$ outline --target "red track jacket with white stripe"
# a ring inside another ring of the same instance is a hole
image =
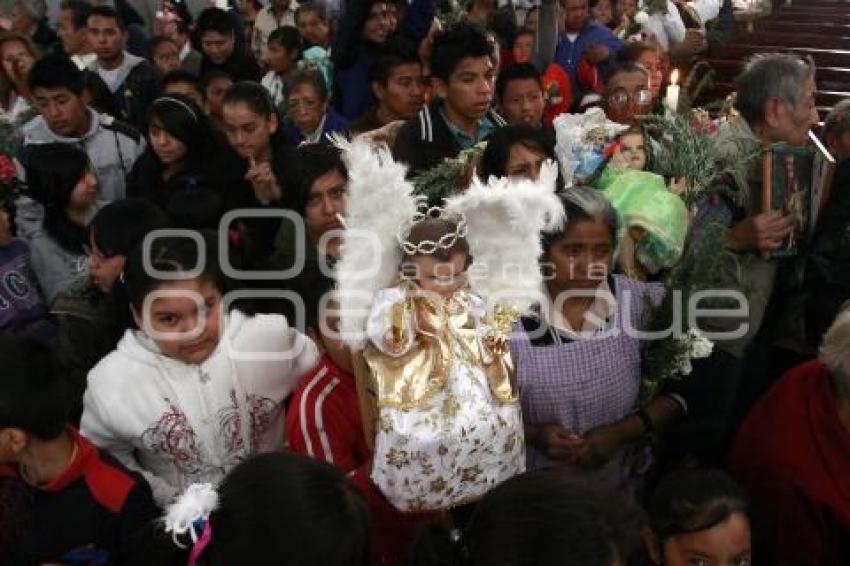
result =
[[[355,378],[335,365],[327,356],[323,356],[317,367],[302,380],[293,397],[286,415],[286,437],[291,451],[325,461],[347,473],[353,482],[364,494],[372,512],[370,531],[370,561],[372,566],[404,564],[419,529],[424,523],[440,519],[438,514],[403,514],[392,506],[370,480],[371,454],[365,440],[356,387]]]

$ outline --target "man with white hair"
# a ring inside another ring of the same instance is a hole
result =
[[[825,334],[817,359],[795,367],[770,389],[750,413],[736,438],[729,462],[729,470],[747,490],[750,499],[755,543],[754,553],[763,564],[804,565],[850,564],[850,413],[850,310],[844,308]]]
[[[712,293],[727,295],[725,299],[714,299],[715,305],[699,304],[700,308],[730,309],[699,318],[697,327],[716,342],[710,358],[695,361],[693,374],[682,384],[690,391],[682,394],[689,400],[689,420],[675,433],[677,448],[708,463],[719,464],[723,460],[731,433],[742,417],[773,380],[787,368],[788,359],[799,360],[799,354],[774,350],[778,339],[793,339],[797,345],[805,338],[794,334],[804,315],[797,312],[794,326],[779,318],[791,308],[788,295],[775,293],[780,275],[798,274],[792,259],[784,260],[774,258],[772,252],[781,246],[792,230],[792,220],[781,211],[762,211],[762,148],[778,142],[800,147],[808,143],[809,130],[818,120],[815,104],[815,67],[812,61],[792,54],[770,53],[753,57],[737,79],[736,108],[740,115],[724,125],[718,135],[718,152],[738,158],[739,168],[718,182],[709,196],[698,204],[688,253],[699,253],[719,225],[726,228],[726,252],[718,260]],[[799,288],[799,281],[794,281],[794,289]]]

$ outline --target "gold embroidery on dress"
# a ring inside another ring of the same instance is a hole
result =
[[[444,386],[455,360],[484,369],[490,390],[497,401],[504,403],[516,402],[518,398],[514,379],[514,369],[507,341],[511,325],[518,314],[510,309],[497,309],[492,326],[480,341],[491,359],[486,363],[482,356],[476,321],[470,311],[467,294],[460,292],[449,300],[437,302],[428,297],[420,296],[407,297],[392,307],[391,315],[392,327],[387,338],[387,347],[394,352],[401,352],[405,345],[407,314],[411,315],[414,332],[414,341],[409,351],[397,357],[388,356],[370,344],[363,353],[370,370],[373,390],[377,393],[377,407],[394,407],[406,410],[418,408]],[[450,411],[454,406],[446,404]]]

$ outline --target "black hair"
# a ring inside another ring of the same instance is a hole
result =
[[[642,54],[647,51],[659,51],[659,48],[654,44],[647,41],[630,41],[625,43],[617,55],[617,61],[624,63],[636,63]]]
[[[268,45],[275,44],[279,45],[288,52],[296,49],[300,51],[302,47],[301,37],[296,27],[290,26],[281,26],[273,31],[269,36],[267,42]]]
[[[141,244],[145,236],[151,231],[168,227],[171,223],[167,214],[148,200],[139,198],[129,198],[129,199],[114,201],[98,211],[88,226],[88,230],[94,243],[100,252],[108,257],[117,255],[126,256],[137,246]]]
[[[485,34],[483,29],[477,25],[467,21],[463,21],[454,25],[436,36],[434,40],[431,62],[432,75],[446,82],[464,58],[471,58],[490,57],[492,53],[492,47]]]
[[[163,76],[161,82],[161,92],[164,92],[167,86],[174,84],[186,84],[191,85],[193,89],[199,93],[202,99],[206,98],[205,90],[197,76],[190,72],[184,69],[177,68],[170,71]]]
[[[148,58],[152,61],[155,52],[158,47],[162,44],[166,43],[170,43],[176,46],[176,42],[171,38],[167,36],[163,35],[158,35],[149,39],[148,44]]]
[[[388,40],[387,48],[376,57],[369,66],[368,75],[369,84],[376,82],[384,86],[386,86],[390,77],[396,68],[402,65],[409,64],[422,64],[415,48],[411,43],[399,35]]]
[[[217,250],[217,234],[206,232],[198,232],[203,242],[201,249],[195,240],[185,237],[162,235],[152,235],[149,250],[148,263],[144,259],[145,245],[138,245],[128,255],[124,271],[124,286],[129,304],[141,311],[146,296],[167,281],[157,277],[157,272],[170,272],[176,275],[182,272],[187,272],[200,265],[199,278],[210,282],[223,294],[226,290],[226,282],[219,265]],[[152,272],[145,268],[145,263],[152,267]]]
[[[64,378],[62,369],[49,346],[34,338],[4,333],[0,335],[0,365],[3,369],[3,375],[0,381],[0,428],[18,428],[42,440],[48,441],[57,438],[68,422],[72,404],[71,388]]]
[[[309,0],[308,1],[300,3],[295,12],[295,21],[297,22],[298,16],[304,12],[312,12],[323,21],[328,22],[328,17],[326,8],[322,3]]]
[[[28,76],[28,84],[31,91],[40,88],[51,90],[64,88],[77,96],[81,96],[85,87],[85,80],[82,72],[65,54],[51,54],[43,57],[35,62]]]
[[[514,34],[513,43],[515,43],[518,38],[522,36],[527,35],[535,36],[535,32],[531,29],[526,27],[518,27]]]
[[[494,36],[499,47],[510,47],[513,43],[517,29],[515,9],[510,5],[500,7],[496,6],[488,17],[487,28]]]
[[[726,521],[734,514],[748,515],[748,507],[745,492],[729,475],[719,469],[682,469],[672,473],[660,482],[648,505],[650,525],[655,536],[662,545],[669,538],[677,535],[700,532],[710,529]]]
[[[61,4],[60,9],[70,11],[72,16],[71,19],[73,25],[76,30],[87,27],[87,19],[91,13],[92,7],[90,3],[83,0],[64,0]]]
[[[89,16],[89,18],[96,16],[107,18],[115,20],[118,27],[121,31],[126,31],[126,25],[120,13],[114,7],[103,5],[99,5],[95,6],[92,6]]]
[[[268,120],[273,116],[278,117],[278,124],[282,123],[278,112],[267,90],[261,84],[251,81],[240,81],[231,85],[226,92],[222,102],[222,106],[230,104],[244,104],[256,114]],[[287,137],[280,126],[271,136],[270,143],[272,148],[287,145]]]
[[[91,167],[89,158],[85,151],[74,145],[62,143],[28,144],[22,150],[21,159],[26,171],[27,193],[30,197],[42,204],[44,208],[43,226],[48,235],[53,239],[65,250],[75,254],[83,254],[83,245],[87,242],[87,232],[85,228],[74,223],[69,219],[66,210],[75,187]]]
[[[187,152],[183,161],[192,169],[202,166],[204,160],[210,158],[209,149],[214,142],[213,131],[204,113],[194,102],[184,96],[176,94],[168,94],[155,99],[151,104],[148,111],[147,124],[149,129],[155,122],[172,136],[182,142],[186,147]]]
[[[211,31],[219,33],[223,35],[231,35],[236,36],[236,32],[234,24],[227,12],[218,8],[211,7],[203,10],[199,16],[196,23],[196,34],[199,39],[206,33]]]
[[[341,471],[322,461],[282,451],[256,455],[238,464],[225,478],[218,489],[218,505],[209,516],[212,539],[201,555],[202,562],[211,566],[241,564],[288,564],[334,566],[366,566],[369,511],[364,498]],[[136,560],[129,564],[185,565],[192,544],[188,539],[184,550],[179,549],[164,531],[162,521],[155,521],[145,537],[135,541],[139,547]]]
[[[555,140],[551,132],[540,128],[536,128],[526,124],[512,124],[496,130],[490,138],[480,160],[479,167],[479,176],[485,180],[491,176],[502,177],[506,176],[506,168],[510,152],[514,145],[520,144],[527,148],[541,152],[549,159],[556,161],[554,150]]]
[[[179,190],[169,198],[166,209],[168,214],[177,228],[196,230],[217,230],[224,208],[221,196],[211,189],[200,188]]]
[[[233,82],[232,78],[230,74],[220,69],[212,69],[204,74],[201,79],[200,83],[204,90],[206,95],[206,90],[212,83],[214,81],[218,79],[223,78],[230,80],[232,84]]]
[[[308,68],[296,72],[289,81],[286,90],[287,98],[298,86],[311,85],[315,90],[318,95],[321,102],[326,103],[329,97],[328,88],[322,75],[318,70]]]
[[[543,564],[557,564],[561,566],[610,566],[626,562],[640,547],[640,535],[645,521],[641,512],[621,498],[608,493],[602,494],[575,485],[568,476],[557,470],[542,470],[515,476],[488,493],[477,506],[465,531],[459,538],[442,526],[433,525],[426,528],[416,543],[414,566],[442,565],[499,566],[537,566]]]
[[[222,102],[223,105],[242,103],[246,105],[256,114],[264,117],[268,119],[273,115],[278,115],[275,106],[267,90],[258,83],[251,81],[240,81],[231,85],[226,92]]]
[[[508,85],[511,81],[520,80],[535,80],[541,87],[542,92],[541,75],[531,63],[518,63],[510,65],[500,72],[496,82],[496,90],[497,100],[501,102]]]
[[[649,78],[649,71],[644,66],[632,61],[622,61],[615,64],[611,69],[607,76],[605,83],[606,90],[608,88],[612,80],[617,76],[623,74],[630,74],[639,73]]]
[[[313,183],[322,176],[333,171],[339,172],[343,177],[348,178],[347,169],[342,159],[340,149],[323,144],[306,144],[298,147],[286,153],[286,158],[275,160],[274,166],[276,179],[286,179],[285,191],[289,193],[293,209],[303,216],[310,197]]]

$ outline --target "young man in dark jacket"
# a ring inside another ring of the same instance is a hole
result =
[[[431,168],[447,158],[454,158],[463,150],[468,149],[489,137],[495,129],[505,125],[505,121],[491,109],[494,91],[495,70],[491,58],[491,47],[482,30],[473,24],[462,22],[435,37],[431,65],[437,99],[405,124],[399,132],[393,150],[394,158],[410,165],[410,173],[415,174]]]
[[[128,36],[127,30],[121,17],[115,9],[107,6],[94,6],[87,20],[89,40],[97,56],[92,68],[106,84],[115,104],[121,111],[121,115],[116,117],[125,120],[141,130],[145,129],[146,112],[149,105],[157,96],[159,88],[158,79],[152,67],[145,59],[132,55],[124,49]]]

